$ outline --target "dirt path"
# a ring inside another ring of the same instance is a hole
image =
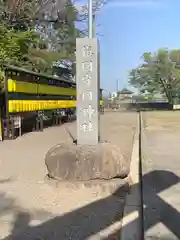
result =
[[[45,129],[43,133],[29,133],[14,141],[6,141],[0,144],[0,233],[1,239],[33,240],[44,239],[58,240],[69,239],[78,240],[87,239],[91,236],[98,237],[95,239],[106,239],[100,237],[99,232],[116,221],[120,221],[122,217],[124,198],[119,196],[119,192],[112,197],[107,190],[100,191],[98,186],[93,189],[85,187],[84,185],[67,187],[66,183],[56,187],[48,184],[43,180],[46,174],[46,170],[44,162],[44,157],[49,148],[58,143],[63,142],[72,141],[64,127],[68,128],[73,135],[76,136],[75,128],[77,123],[69,123],[61,126]],[[130,161],[133,139],[136,123],[136,113],[106,113],[101,119],[101,136],[103,140],[109,140],[120,146],[126,155],[128,161]]]

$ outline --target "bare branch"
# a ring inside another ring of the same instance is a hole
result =
[[[74,5],[76,8],[79,14],[79,20],[82,21],[87,20],[88,18],[88,4],[80,4],[76,1],[78,0],[74,0]],[[109,0],[93,0],[93,13],[95,16],[98,12],[99,10],[100,12],[101,7],[108,3]]]
[[[85,25],[86,30],[86,32],[84,28],[83,32],[84,30],[86,33],[86,37],[88,33],[88,4],[80,4],[78,0],[74,0],[73,2],[75,7],[76,8],[78,13],[78,17],[77,22],[79,22]],[[101,9],[106,3],[107,5],[110,0],[93,0],[93,15],[96,16]],[[96,27],[99,27],[99,24],[96,24]],[[97,34],[99,36],[103,36],[98,33]]]

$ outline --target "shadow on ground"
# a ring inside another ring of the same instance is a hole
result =
[[[58,217],[55,217],[37,226],[30,226],[30,216],[28,212],[17,212],[15,221],[13,225],[11,234],[2,240],[68,240],[72,239],[75,240],[82,240],[87,239],[110,226],[114,223],[120,221],[122,217],[122,211],[117,212],[117,207],[114,207],[113,204],[124,204],[122,200],[125,196],[127,190],[127,186],[122,186],[112,195],[104,199],[99,200],[74,211]],[[180,178],[168,171],[153,171],[143,176],[143,183],[148,194],[144,194],[145,198],[144,201],[146,205],[144,213],[147,223],[144,227],[145,232],[146,231],[160,221],[180,240],[180,224],[179,226],[180,213],[170,205],[161,199],[158,195],[160,192],[180,182]],[[116,232],[112,232],[108,237],[104,238],[99,237],[94,239],[114,240],[119,238],[120,231]],[[133,225],[137,219],[124,226],[128,231],[131,231]],[[152,209],[158,209],[158,214],[152,214]],[[163,240],[169,240],[171,239],[165,236],[164,235]],[[151,237],[151,240],[159,239],[161,238]],[[136,188],[139,186],[135,185],[131,188]],[[166,181],[162,181],[162,179],[166,179]],[[114,211],[116,208],[116,214]]]
[[[52,118],[48,118],[48,119],[43,121],[43,130],[47,129],[48,128],[60,126],[63,124],[68,123],[74,122],[76,120],[76,116],[72,115],[71,118],[68,118],[68,116],[65,116],[61,118],[60,122],[56,124],[53,120]],[[21,136],[26,135],[33,132],[36,132],[35,128],[36,122],[35,117],[33,114],[32,117],[28,119],[25,119],[23,122],[21,130]],[[15,134],[15,138],[18,138],[19,136],[19,130],[20,129],[16,128],[14,134]]]

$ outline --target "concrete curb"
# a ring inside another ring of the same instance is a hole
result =
[[[137,127],[135,135],[131,159],[130,172],[129,179],[130,177],[130,191],[127,196],[125,202],[125,204],[123,216],[120,237],[121,240],[141,240],[142,238],[142,228],[141,223],[142,225],[141,212],[141,196],[140,175],[140,168],[139,149],[139,145],[140,123],[139,114],[138,116],[137,123]]]

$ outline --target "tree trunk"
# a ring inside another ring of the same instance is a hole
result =
[[[169,105],[169,110],[172,110],[173,108],[173,100],[172,91],[172,87],[169,83],[169,85],[166,84],[162,78],[160,78],[160,81],[164,89],[166,97],[167,97]]]

